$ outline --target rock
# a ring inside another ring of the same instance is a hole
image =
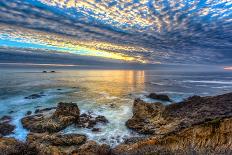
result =
[[[21,120],[23,127],[31,131],[32,132],[36,132],[40,133],[45,132],[57,132],[78,121],[80,113],[78,106],[74,103],[66,103],[60,102],[55,112],[50,116],[45,116],[42,114],[33,115],[25,117]]]
[[[5,117],[4,115],[1,119],[0,117],[0,123],[9,123],[12,119],[12,117],[10,116],[5,115]]]
[[[194,96],[187,99],[179,103],[169,104],[171,105],[163,106],[162,104],[158,104],[146,103],[140,100],[135,100],[133,110],[133,117],[127,121],[126,125],[130,128],[135,130],[141,133],[164,134],[170,133],[190,126],[204,122],[207,120],[211,120],[217,118],[229,117],[232,116],[232,93],[228,93],[230,94],[221,95],[213,97],[204,97]]]
[[[5,136],[11,134],[12,134],[15,129],[15,126],[5,122],[6,123],[0,123],[0,138],[1,136]]]
[[[43,73],[47,73],[47,71],[43,71]]]
[[[55,71],[51,71],[51,73],[55,73]]]
[[[138,99],[135,100],[133,110],[133,117],[125,124],[130,128],[142,133],[150,133],[151,135],[147,138],[137,141],[121,144],[112,150],[112,154],[117,155],[138,155],[147,153],[152,154],[232,154],[232,129],[232,93],[227,94],[211,97],[210,96],[206,97],[194,96],[187,99],[179,103],[173,103],[173,104],[164,106],[159,104],[146,103]]]
[[[164,108],[164,106],[160,103],[152,103],[154,104],[147,103],[140,99],[135,99],[133,107],[133,117],[126,122],[126,126],[137,131],[137,132],[145,134],[153,134],[155,131],[155,126],[152,124],[150,119],[157,117],[160,115]]]
[[[98,122],[104,123],[108,123],[109,121],[104,117],[106,116],[102,116],[100,115],[98,116],[94,119]]]
[[[35,111],[36,115],[37,113],[41,113],[55,109],[57,108],[55,107],[51,107],[47,108],[41,109],[36,109]]]
[[[76,125],[77,127],[88,128],[94,128],[94,127],[97,123],[101,123],[105,124],[109,122],[108,121],[105,117],[100,115],[96,117],[94,117],[90,114],[92,113],[85,114],[87,113],[84,113],[80,115],[80,118],[77,124]]]
[[[159,100],[172,102],[171,101],[170,98],[165,94],[160,94],[152,93],[147,96],[150,98]]]
[[[69,155],[73,151],[80,146],[85,143],[86,139],[87,138],[83,135],[75,134],[67,134],[63,135],[59,134],[38,133],[30,133],[27,138],[27,144],[32,148],[36,148],[34,149],[38,150],[38,154],[47,155],[53,154],[56,155]]]
[[[94,128],[93,127],[92,132],[100,132],[101,131],[100,128]]]
[[[228,155],[232,153],[232,129],[231,131],[232,125],[232,118],[223,118],[216,121],[207,122],[184,129],[175,133],[159,136],[155,136],[140,140],[134,142],[121,144],[112,149],[111,154],[114,155],[131,155],[154,154],[228,154]]]
[[[31,115],[32,113],[32,111],[27,111],[26,115]]]
[[[47,96],[42,93],[38,93],[40,94],[33,94],[26,97],[24,98],[27,99],[36,99],[40,98],[44,96]]]
[[[100,145],[93,141],[87,141],[86,143],[81,146],[76,150],[72,152],[73,154],[74,155],[110,155],[110,146],[105,144]]]
[[[0,154],[3,155],[36,155],[39,153],[33,148],[28,147],[25,143],[15,140],[17,139],[11,138],[0,138]]]

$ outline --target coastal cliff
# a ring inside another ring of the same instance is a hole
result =
[[[133,117],[126,122],[126,125],[130,128],[144,134],[149,134],[148,138],[145,138],[141,140],[133,140],[120,145],[113,149],[112,154],[117,155],[155,154],[231,154],[232,152],[232,93],[211,97],[205,97],[193,96],[179,103],[175,103],[165,106],[160,103],[147,103],[139,99],[134,100]]]
[[[104,116],[100,116],[94,117],[88,114],[81,114],[78,106],[74,103],[59,103],[55,111],[46,113],[55,108],[49,108],[42,110],[34,115],[26,116],[21,120],[24,127],[28,129],[30,133],[27,137],[26,142],[21,142],[13,138],[0,137],[0,155],[88,155],[146,155],[169,154],[232,154],[232,93],[211,97],[207,97],[193,96],[179,103],[174,103],[165,106],[161,103],[147,103],[140,99],[135,99],[133,107],[133,117],[126,122],[127,127],[142,134],[141,137],[128,139],[123,143],[111,149],[107,144],[99,144],[93,141],[87,139],[86,135],[74,134],[60,134],[59,131],[70,125],[76,125],[77,127],[92,128],[98,123],[104,124],[108,122]]]

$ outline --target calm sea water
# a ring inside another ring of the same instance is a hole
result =
[[[59,70],[55,73],[41,73],[41,69],[33,70],[27,69],[7,70],[1,70],[0,79],[0,117],[4,115],[10,115],[14,118],[11,123],[17,126],[14,134],[9,136],[22,140],[25,140],[28,131],[22,128],[20,120],[28,110],[34,111],[39,106],[43,108],[55,106],[59,101],[73,102],[77,103],[82,112],[92,112],[93,114],[106,116],[110,123],[106,125],[99,124],[97,127],[101,128],[101,132],[97,133],[93,133],[90,129],[82,129],[71,126],[65,129],[62,133],[81,133],[87,135],[89,139],[95,140],[101,143],[107,143],[113,146],[123,141],[123,139],[133,136],[138,136],[133,131],[129,130],[125,127],[125,121],[132,116],[132,110],[133,100],[138,97],[143,99],[148,102],[156,102],[150,99],[145,96],[151,92],[168,94],[175,103],[193,95],[199,95],[204,96],[220,94],[232,91],[232,72],[226,71],[209,72],[205,71],[198,72],[168,71],[146,70]],[[29,95],[42,92],[47,96],[37,99],[29,100],[23,98]],[[163,104],[171,104],[167,102]],[[9,114],[12,110],[14,112]]]

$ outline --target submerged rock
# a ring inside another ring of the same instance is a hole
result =
[[[35,111],[36,115],[37,113],[41,113],[55,109],[57,108],[55,107],[51,107],[47,108],[41,109],[36,109]]]
[[[32,132],[36,132],[40,133],[45,132],[57,132],[78,121],[80,113],[80,111],[78,107],[75,103],[67,103],[59,102],[56,110],[51,116],[47,116],[42,114],[33,115],[25,117],[21,120],[22,123],[24,128],[26,128]]]
[[[24,98],[27,99],[36,99],[40,98],[44,96],[47,96],[42,93],[38,93],[40,94],[33,94],[26,97]]]
[[[152,93],[148,95],[149,98],[154,99],[165,101],[167,101],[171,102],[171,100],[168,95],[164,94],[160,94]]]

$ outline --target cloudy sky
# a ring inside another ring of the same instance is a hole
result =
[[[187,64],[232,64],[232,0],[0,0],[0,62],[24,62],[47,63],[104,64],[104,62],[120,63],[155,64],[170,64],[174,63]]]

